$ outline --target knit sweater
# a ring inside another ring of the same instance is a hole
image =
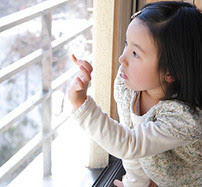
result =
[[[88,98],[85,102],[73,115],[74,120],[101,146],[109,153],[117,157],[122,159],[126,174],[123,181],[125,187],[136,186],[149,186],[149,179],[151,179],[159,186],[201,186],[200,180],[201,174],[200,170],[201,160],[201,151],[200,147],[201,141],[201,119],[202,113],[199,109],[197,114],[192,114],[186,105],[178,101],[161,101],[150,109],[147,113],[142,116],[135,114],[132,107],[137,97],[137,92],[127,89],[118,73],[115,83],[115,97],[118,107],[118,111],[120,118],[120,123],[110,118],[107,114],[103,113],[100,107],[96,105],[96,104],[92,98],[88,96]]]
[[[201,186],[200,180],[202,174],[200,170],[201,166],[201,138],[202,113],[199,109],[197,114],[192,114],[187,106],[178,101],[161,101],[149,110],[145,115],[141,116],[136,115],[133,111],[133,105],[137,97],[137,93],[126,88],[124,81],[118,73],[115,81],[114,90],[114,96],[118,106],[118,111],[120,118],[120,122],[132,129],[140,125],[148,129],[145,135],[150,137],[153,142],[152,144],[144,145],[149,149],[153,149],[153,152],[150,156],[148,149],[146,155],[142,156],[138,159],[145,174],[159,186]],[[127,170],[131,178],[136,178],[131,184],[129,180],[124,182],[129,186],[145,186],[143,180],[137,178],[136,174],[137,173],[141,173],[141,170],[132,169],[132,165],[138,164],[136,160],[132,164],[132,160],[128,161],[123,160],[123,165],[126,161],[126,172],[129,165],[131,169]],[[158,129],[153,131],[148,128],[158,127]],[[160,150],[164,145],[165,151]],[[155,143],[155,136],[157,139],[158,143]],[[166,132],[166,136],[162,135]],[[131,172],[134,175],[130,175]],[[144,178],[145,182],[146,178]]]

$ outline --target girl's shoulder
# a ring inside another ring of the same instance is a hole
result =
[[[191,108],[190,110],[190,107],[181,101],[175,100],[162,100],[164,101],[160,101],[155,107],[156,112],[160,114],[163,114],[167,112],[172,113],[174,114],[172,115],[183,115],[185,117],[189,117],[187,116],[191,117],[191,116],[196,118],[200,118],[200,117],[202,114],[202,109],[201,111],[198,107],[196,112],[193,112]]]
[[[202,111],[198,109],[197,108],[197,113],[192,112],[190,108],[185,104],[182,102],[174,100],[168,100],[164,101],[161,101],[155,106],[151,112],[153,113],[155,117],[156,125],[163,130],[178,138],[186,140],[190,140],[190,141],[202,139]]]

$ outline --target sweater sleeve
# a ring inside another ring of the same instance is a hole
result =
[[[108,152],[113,155],[119,158],[126,160],[134,159],[157,154],[177,147],[183,145],[187,145],[190,141],[181,140],[176,137],[169,134],[161,129],[157,124],[159,124],[162,122],[157,120],[156,122],[150,121],[144,124],[136,125],[134,129],[130,129],[127,127],[110,118],[108,115],[102,112],[100,107],[96,105],[93,99],[88,95],[88,99],[82,107],[74,113],[73,118],[96,142]]]
[[[142,186],[146,187],[149,186],[150,181],[149,177],[146,176],[139,161],[139,159],[132,159],[130,160],[122,160],[123,166],[126,171],[126,173],[123,177],[122,181],[125,187],[144,187]]]

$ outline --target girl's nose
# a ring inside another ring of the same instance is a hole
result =
[[[119,62],[125,66],[127,67],[128,66],[128,62],[124,53],[123,51],[123,53],[119,58]]]

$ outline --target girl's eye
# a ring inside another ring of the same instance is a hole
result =
[[[133,53],[134,57],[138,58],[139,57],[135,51]]]

